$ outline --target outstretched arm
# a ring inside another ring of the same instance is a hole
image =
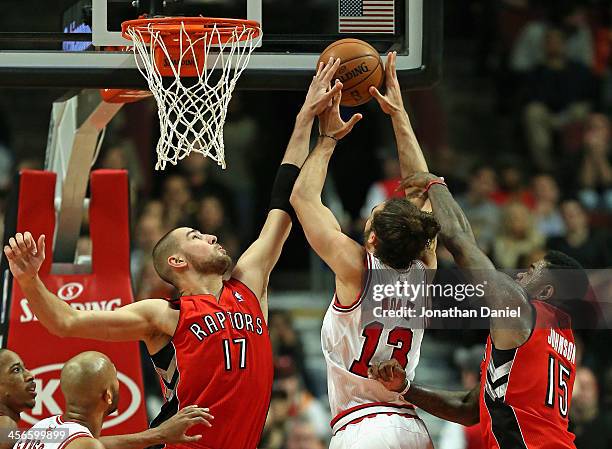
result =
[[[330,210],[322,204],[321,194],[325,181],[330,160],[338,140],[344,137],[361,118],[361,114],[356,114],[346,123],[341,120],[339,113],[339,108],[341,93],[333,99],[333,105],[320,116],[320,135],[317,145],[308,158],[295,184],[290,201],[304,230],[307,240],[313,249],[335,273],[339,290],[343,290],[343,286],[354,285],[361,285],[364,266],[363,261],[365,253],[363,247],[343,233],[338,222]],[[344,305],[349,305],[352,301],[352,295],[345,295],[339,294],[338,299]]]
[[[528,299],[526,291],[514,280],[504,273],[497,271],[494,265],[478,246],[476,242],[470,225],[464,213],[440,178],[428,173],[418,173],[403,181],[402,187],[423,192],[427,189],[426,193],[432,205],[434,215],[440,223],[441,227],[440,235],[445,246],[450,251],[459,267],[468,270],[468,274],[474,282],[486,284],[484,301],[487,306],[493,309],[502,309],[506,307],[520,310],[520,316],[516,318],[491,318],[491,336],[495,345],[499,349],[513,349],[524,343],[531,333],[533,326],[533,311]]]
[[[396,71],[396,52],[389,52],[387,56],[387,63],[385,71],[385,95],[382,95],[376,87],[370,87],[370,93],[378,102],[383,112],[390,116],[394,131],[400,165],[401,178],[406,178],[418,172],[428,172],[428,167],[424,155],[412,127],[409,116],[404,106],[400,87]],[[435,241],[429,250],[424,253],[422,259],[427,267],[433,269],[437,268],[436,247]],[[424,198],[410,198],[420,209],[431,212],[431,204]]]
[[[303,106],[297,117],[295,126],[284,156],[273,188],[271,206],[266,220],[258,238],[245,252],[239,259],[232,275],[250,288],[258,296],[263,311],[267,315],[267,305],[266,292],[270,273],[280,257],[282,249],[291,229],[291,223],[289,199],[296,177],[308,155],[308,146],[313,122],[316,115],[326,108],[335,93],[340,91],[342,84],[336,83],[330,90],[330,82],[341,61],[330,59],[326,65],[321,64],[311,83]]]
[[[387,65],[385,71],[385,86],[386,90],[385,95],[381,94],[375,86],[370,87],[370,92],[377,101],[384,113],[388,114],[391,118],[396,140],[402,178],[406,178],[411,175],[417,172],[428,172],[428,167],[426,161],[410,122],[409,116],[404,107],[401,91],[396,72],[396,52],[389,52],[387,56]]]
[[[396,359],[391,360],[372,365],[368,371],[369,378],[376,380],[385,386],[388,390],[398,392],[406,391],[403,395],[404,399],[431,414],[440,418],[467,426],[479,423],[479,398],[480,384],[470,391],[453,391],[441,390],[410,383],[406,378],[406,372]]]
[[[208,409],[200,408],[196,406],[187,406],[159,426],[134,434],[107,436],[100,437],[99,440],[103,445],[105,449],[143,449],[150,446],[177,444],[194,442],[201,439],[202,435],[187,436],[186,433],[188,429],[197,424],[202,424],[208,427],[213,427],[210,421],[215,418],[208,413]]]
[[[112,311],[77,311],[48,290],[39,277],[38,272],[45,257],[45,236],[41,235],[37,244],[29,232],[23,234],[19,233],[9,239],[9,244],[3,248],[9,262],[10,269],[38,319],[50,332],[59,336],[87,338],[106,341],[134,341],[143,340],[149,345],[159,332],[164,332],[171,336],[174,331],[166,318],[167,301],[154,299],[137,302]]]

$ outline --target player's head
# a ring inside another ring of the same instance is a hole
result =
[[[0,403],[5,407],[18,414],[25,410],[33,408],[35,404],[36,392],[35,393],[36,386],[34,382],[34,377],[25,367],[23,362],[16,353],[7,349],[0,349]]]
[[[440,225],[432,214],[419,210],[413,203],[403,198],[392,198],[374,208],[365,225],[364,236],[366,247],[372,250],[375,256],[388,266],[397,269],[403,269],[409,267],[412,261],[420,257],[424,250],[428,248],[440,229]]]
[[[119,385],[116,368],[109,358],[104,354],[93,351],[87,351],[79,354],[66,362],[61,372],[60,386],[65,398],[67,410],[88,414],[100,413],[103,417],[116,411],[119,399]]]
[[[551,250],[546,252],[544,258],[532,263],[528,270],[517,275],[518,282],[526,289],[531,298],[543,300],[555,300],[559,301],[570,300],[580,300],[584,298],[589,286],[589,282],[586,274],[581,264],[571,257],[561,252]]]
[[[231,265],[232,261],[230,257],[222,246],[218,243],[215,235],[203,234],[199,231],[188,227],[181,227],[168,232],[155,246],[153,250],[153,259],[155,270],[162,279],[180,289],[181,275],[190,271],[200,274],[214,274],[223,275]]]

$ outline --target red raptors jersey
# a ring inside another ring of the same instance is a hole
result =
[[[180,309],[180,317],[174,336],[167,346],[152,357],[165,388],[166,401],[159,416],[152,422],[155,427],[185,406],[194,405],[210,408],[210,412],[215,418],[212,422],[213,427],[195,426],[189,431],[189,435],[202,434],[203,438],[197,442],[175,447],[186,447],[204,449],[255,449],[259,441],[268,410],[273,379],[272,351],[266,324],[257,298],[245,285],[234,278],[225,282],[219,301],[212,295],[185,296],[174,302]]]
[[[511,350],[501,350],[494,348],[489,335],[481,371],[480,417],[485,447],[495,449],[556,449],[575,448],[573,434],[568,431],[568,415],[575,375],[576,349],[569,316],[554,306],[541,301],[532,301],[536,318],[535,328],[527,341],[519,347]]]

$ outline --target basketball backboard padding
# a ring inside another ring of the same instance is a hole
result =
[[[262,25],[264,37],[262,47],[255,50],[248,67],[238,82],[237,89],[279,89],[304,90],[310,81],[320,52],[334,40],[346,37],[355,37],[371,41],[382,54],[394,50],[398,52],[397,67],[400,83],[404,89],[429,87],[440,79],[442,48],[442,0],[397,0],[398,4],[406,5],[399,10],[405,15],[397,19],[405,21],[402,34],[390,37],[378,35],[316,34],[305,36],[295,34],[279,35],[265,30],[275,27],[264,21]],[[0,51],[0,86],[9,87],[78,88],[146,88],[146,82],[138,70],[134,56],[131,52],[84,51],[40,51],[34,49],[27,51]],[[265,19],[266,13],[255,9],[262,3],[245,0],[248,14],[261,15]]]

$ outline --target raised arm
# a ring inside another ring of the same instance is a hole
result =
[[[479,423],[479,385],[470,391],[450,391],[432,388],[410,383],[406,378],[405,371],[395,358],[369,367],[368,376],[382,383],[388,390],[398,392],[406,391],[403,395],[404,399],[431,414],[440,418],[467,426]]]
[[[322,204],[321,194],[325,181],[330,160],[338,140],[342,139],[362,117],[359,113],[355,115],[347,122],[343,122],[339,113],[339,108],[341,93],[334,98],[332,106],[325,111],[320,117],[320,134],[317,145],[308,158],[295,184],[290,201],[304,230],[307,240],[313,249],[336,274],[336,281],[342,291],[342,285],[350,285],[361,286],[364,264],[365,251],[363,247],[343,233],[338,222],[330,210]],[[339,302],[348,305],[353,301],[352,295],[338,295]]]
[[[418,172],[428,172],[428,166],[411,124],[408,114],[404,107],[401,90],[396,71],[396,52],[389,52],[387,56],[387,64],[385,70],[385,95],[381,94],[376,87],[372,86],[370,90],[371,95],[377,100],[383,112],[390,116],[394,131],[400,166],[401,178],[406,178]],[[436,241],[423,255],[422,260],[428,268],[433,269],[437,268],[436,247]],[[419,197],[415,198],[410,197],[411,201],[417,205],[421,210],[431,211],[431,205],[427,199]]]
[[[396,52],[389,52],[387,56],[387,63],[385,71],[385,86],[386,90],[385,95],[381,94],[375,86],[370,87],[370,92],[377,101],[384,113],[388,114],[391,119],[395,135],[399,159],[402,178],[406,178],[411,175],[417,172],[428,172],[428,167],[425,158],[412,127],[410,121],[408,114],[404,107],[401,91],[396,72]]]
[[[502,309],[506,307],[520,310],[520,316],[516,318],[491,318],[490,322],[492,339],[497,349],[510,349],[518,347],[527,340],[533,327],[533,311],[524,288],[506,274],[496,270],[494,265],[478,246],[476,242],[468,220],[444,183],[442,179],[428,173],[418,173],[403,181],[402,186],[410,190],[426,193],[432,205],[433,212],[441,226],[440,236],[446,248],[450,251],[459,267],[464,269],[473,282],[485,284],[485,294],[483,298],[485,305],[493,309]]]
[[[320,65],[311,83],[304,103],[296,119],[295,126],[276,178],[271,196],[270,209],[266,220],[258,238],[245,252],[238,261],[233,273],[234,277],[249,287],[258,297],[265,314],[267,307],[266,292],[270,273],[280,257],[282,249],[291,229],[291,215],[292,211],[289,199],[293,186],[302,166],[308,155],[310,135],[314,118],[327,107],[335,93],[340,91],[342,84],[336,83],[330,90],[330,82],[341,61],[330,59],[326,65]]]
[[[171,336],[174,330],[168,327],[172,325],[164,319],[166,310],[169,306],[166,301],[159,299],[142,301],[111,311],[77,311],[48,290],[39,277],[38,272],[45,257],[45,236],[41,235],[36,244],[30,232],[20,233],[9,239],[9,244],[4,249],[12,273],[19,284],[33,311],[42,324],[52,333],[59,336],[86,338],[107,341],[133,341],[144,340],[149,346],[161,331]]]

